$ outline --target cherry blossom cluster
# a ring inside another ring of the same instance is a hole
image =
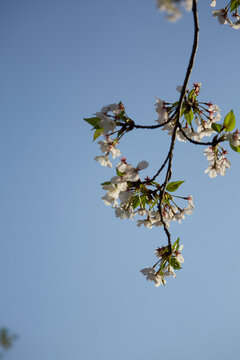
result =
[[[146,276],[146,280],[154,282],[155,286],[158,287],[161,285],[165,286],[166,282],[166,277],[172,276],[173,278],[177,277],[174,270],[181,270],[181,264],[184,263],[184,259],[181,253],[182,249],[183,249],[183,245],[179,246],[179,237],[173,245],[170,252],[168,246],[164,246],[155,250],[155,254],[160,260],[152,267],[148,267],[141,270],[141,273]]]
[[[217,146],[210,146],[206,149],[204,150],[204,154],[209,162],[209,166],[208,167],[205,171],[205,173],[209,173],[209,177],[212,178],[216,177],[219,173],[222,177],[223,176],[225,175],[226,169],[230,169],[231,163],[226,157],[228,153],[228,151],[224,149],[219,145],[215,145]],[[227,133],[224,137],[225,139],[229,141],[231,148],[235,151],[240,152],[240,133],[238,129],[235,132],[231,133]]]
[[[162,12],[167,12],[166,19],[172,22],[178,21],[182,16],[182,7],[184,7],[186,11],[190,11],[192,7],[193,1],[191,0],[156,0],[156,4],[158,9]],[[217,10],[213,11],[213,16],[216,17],[221,25],[225,24],[229,24],[233,29],[240,29],[240,16],[238,12],[238,8],[240,5],[240,0],[232,0],[225,6],[227,7]],[[216,7],[217,3],[217,0],[212,0],[210,4],[211,7]],[[232,17],[233,21],[229,18]]]
[[[194,83],[191,91],[187,90],[186,93],[185,99],[182,106],[182,115],[180,125],[177,129],[176,133],[176,137],[180,142],[192,141],[197,144],[201,142],[204,137],[209,137],[213,136],[212,145],[205,150],[204,153],[210,163],[205,172],[212,178],[218,176],[216,174],[225,175],[226,169],[230,168],[231,164],[226,155],[229,153],[219,145],[224,141],[229,141],[231,148],[235,151],[240,152],[240,134],[238,130],[233,133],[229,132],[235,128],[235,116],[232,110],[226,115],[223,124],[217,124],[221,118],[220,110],[218,106],[213,104],[210,102],[202,102],[198,101],[198,97],[201,87],[201,83]],[[167,131],[170,136],[172,136],[177,120],[176,109],[179,103],[168,103],[160,99],[157,99],[156,104],[156,111],[158,115],[156,122],[163,126],[162,129]],[[181,87],[179,85],[176,90],[181,91]]]
[[[192,7],[192,0],[156,0],[157,7],[160,11],[164,12],[168,12],[167,13],[166,17],[169,21],[174,22],[178,20],[182,17],[181,5],[184,6],[187,11],[190,11]]]
[[[115,215],[121,219],[133,218],[136,214],[145,218],[136,222],[138,226],[143,225],[148,228],[162,226],[164,221],[168,228],[170,221],[178,221],[180,224],[186,215],[191,215],[194,207],[192,196],[182,197],[170,195],[170,193],[175,192],[184,181],[169,182],[166,187],[166,191],[160,205],[159,204],[161,185],[148,177],[141,182],[138,172],[145,169],[149,166],[147,161],[140,161],[135,168],[123,157],[120,162],[116,165],[116,176],[113,176],[110,181],[106,181],[102,185],[106,193],[102,198],[103,202],[108,206],[112,206],[115,210]],[[85,119],[88,123],[92,125],[95,131],[94,136],[94,140],[101,135],[104,139],[97,142],[103,155],[95,156],[95,160],[105,167],[112,167],[112,163],[109,158],[109,154],[114,159],[122,154],[116,146],[123,134],[133,129],[135,125],[133,121],[126,115],[124,105],[120,102],[119,104],[113,104],[103,107],[101,111],[96,113],[96,118]],[[183,207],[176,203],[177,198],[187,201],[187,206]],[[162,208],[160,213],[159,206]]]
[[[226,7],[218,10],[213,11],[213,16],[216,17],[221,25],[225,24],[229,24],[233,29],[239,29],[240,27],[240,16],[238,13],[238,8],[240,5],[240,1],[236,0],[231,0]],[[214,0],[212,0],[210,5],[211,7],[215,7],[218,1]],[[233,22],[230,18],[230,17],[231,16],[234,20]]]
[[[209,173],[209,177],[212,178],[216,177],[218,173],[219,174],[224,177],[226,170],[226,169],[230,169],[231,163],[226,157],[227,151],[223,149],[221,150],[217,147],[208,147],[205,151],[204,149],[204,154],[209,162],[209,166],[208,167],[205,171],[205,173]]]
[[[167,185],[163,200],[159,202],[160,199],[161,185],[147,177],[144,181],[141,181],[138,172],[148,167],[148,163],[144,161],[139,162],[136,168],[126,162],[126,158],[124,158],[116,165],[116,171],[118,175],[111,178],[111,180],[103,183],[102,186],[106,193],[102,198],[103,202],[108,206],[112,206],[115,210],[115,216],[121,219],[131,218],[132,219],[137,215],[145,218],[137,220],[137,226],[143,225],[150,229],[154,226],[163,226],[163,221],[168,228],[170,225],[170,221],[177,221],[180,223],[185,217],[185,215],[191,215],[194,208],[193,200],[192,196],[183,197],[170,194],[178,189],[178,187],[185,181],[169,182]],[[180,199],[188,202],[184,208],[175,202]],[[161,207],[161,212],[158,208]]]
[[[181,126],[177,130],[177,138],[179,141],[186,142],[188,137],[197,141],[201,141],[204,137],[213,135],[216,132],[212,128],[212,124],[219,121],[221,117],[219,107],[210,102],[206,103],[198,101],[198,97],[201,87],[201,83],[194,83],[191,91],[187,90],[184,102],[183,101],[182,109]],[[156,111],[158,115],[157,123],[164,125],[162,130],[167,130],[171,137],[177,120],[177,115],[176,110],[178,106],[178,102],[172,103],[167,103],[160,99],[157,99],[156,104]],[[177,90],[181,93],[181,86],[177,86]]]
[[[103,136],[103,140],[98,141],[102,155],[96,156],[95,159],[97,161],[103,166],[112,168],[112,163],[109,157],[110,154],[113,160],[121,155],[120,150],[116,147],[118,143],[121,138],[131,127],[131,120],[125,116],[125,110],[123,105],[120,101],[118,104],[111,104],[102,108],[100,111],[95,114],[96,116],[91,118],[83,119],[93,126],[94,132],[93,140],[95,140],[102,135]],[[121,128],[117,131],[115,130],[118,125]]]

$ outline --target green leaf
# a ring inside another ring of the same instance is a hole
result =
[[[240,5],[240,0],[231,0],[231,12],[237,9]]]
[[[173,192],[177,190],[180,186],[181,184],[185,182],[186,181],[178,181],[176,182],[171,182],[167,184],[166,189],[168,191]]]
[[[161,262],[161,265],[159,269],[161,272],[162,268],[163,270],[166,265],[166,260],[165,260]]]
[[[181,269],[181,265],[179,261],[174,257],[171,257],[169,261],[169,263],[173,268],[177,270]]]
[[[102,186],[111,184],[111,181],[107,181],[100,184],[102,185]]]
[[[183,106],[182,105],[180,116],[181,117],[185,114],[186,110],[187,109]]]
[[[170,200],[172,200],[172,196],[168,193],[165,193],[163,201],[169,205],[170,205],[169,199]]]
[[[155,204],[156,205],[159,198],[159,197],[160,196],[156,195],[153,201],[152,200],[152,204],[150,200],[148,203],[151,203],[150,210],[154,208]]]
[[[98,124],[100,120],[101,122],[101,119],[96,117],[92,117],[94,118],[86,118],[82,119],[84,120],[88,123],[94,127],[92,128],[99,129],[100,129],[100,126]]]
[[[139,195],[137,195],[133,197],[132,200],[132,206],[133,210],[138,207],[140,203],[140,199]]]
[[[179,238],[174,242],[173,246],[173,250],[175,251],[179,251],[178,250],[180,246],[179,244],[180,238]]]
[[[188,97],[189,99],[193,97],[195,94],[195,89],[192,89],[189,94]]]
[[[102,135],[103,131],[104,130],[100,128],[100,129],[95,130],[93,137],[93,141],[95,141],[98,137]]]
[[[118,176],[123,176],[123,172],[122,174],[116,167],[116,172]]]
[[[240,153],[240,144],[238,147],[234,147],[234,146],[230,144],[230,141],[229,143],[230,145],[233,150],[239,153]]]
[[[189,125],[191,125],[191,123],[193,119],[193,113],[192,108],[189,112],[185,112],[185,118]]]
[[[211,127],[212,127],[213,130],[219,133],[222,131],[223,126],[220,124],[212,123]]]
[[[141,195],[143,196],[140,196],[140,203],[143,209],[145,209],[146,201],[147,201],[147,197],[145,195]]]
[[[226,116],[224,120],[223,126],[224,126],[225,131],[229,132],[233,130],[235,127],[236,122],[234,112],[233,114],[233,110],[231,110]]]

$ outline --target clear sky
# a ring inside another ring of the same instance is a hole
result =
[[[171,229],[174,237],[180,236],[184,249],[185,264],[176,279],[169,279],[166,287],[155,288],[152,283],[146,282],[139,270],[155,263],[154,249],[166,243],[166,238],[161,228],[151,230],[137,227],[135,222],[116,219],[112,210],[103,204],[100,183],[112,177],[112,170],[103,168],[92,159],[100,154],[97,144],[93,143],[90,128],[82,119],[91,115],[107,104],[122,100],[130,117],[140,124],[153,124],[156,117],[154,106],[156,96],[168,101],[176,101],[179,95],[174,88],[183,82],[192,44],[192,16],[189,12],[176,24],[168,23],[156,9],[154,0],[91,1],[73,0],[1,0],[0,7],[1,82],[0,88],[1,150],[1,199],[0,203],[1,233],[0,272],[1,276],[0,323],[20,336],[14,347],[7,355],[7,360],[77,360],[164,359],[169,360],[238,359],[240,355],[239,344],[239,303],[240,299],[239,278],[239,197],[240,155],[229,151],[232,166],[225,176],[211,179],[203,173],[209,163],[203,155],[204,149],[181,143],[177,144],[173,164],[175,180],[187,180],[181,188],[184,195],[193,195],[196,207],[192,216],[187,218],[181,225],[174,223]],[[240,128],[239,85],[240,32],[219,24],[212,16],[208,0],[199,3],[200,41],[195,67],[190,82],[202,81],[201,100],[219,104],[223,116],[233,108]],[[154,132],[137,130],[123,140],[120,148],[132,164],[144,159],[150,163],[145,175],[153,175],[165,157],[170,139],[161,129]],[[218,1],[220,8],[225,1]]]

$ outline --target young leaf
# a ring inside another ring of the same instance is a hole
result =
[[[111,184],[111,181],[107,181],[100,184],[102,185],[102,186]]]
[[[96,117],[92,117],[94,118],[86,118],[82,119],[84,120],[88,123],[93,126],[93,128],[97,129],[101,129],[100,128],[98,124],[100,120],[101,122],[101,119]]]
[[[240,5],[240,0],[231,0],[231,12],[237,9]]]
[[[189,112],[185,112],[185,118],[189,125],[191,125],[191,123],[193,119],[193,113],[192,108]]]
[[[121,172],[116,168],[117,177],[118,176],[123,176],[123,173]]]
[[[150,210],[154,208],[155,204],[156,205],[159,198],[159,197],[160,196],[156,195],[153,201],[152,200],[152,204],[150,200],[148,203],[148,204],[151,203]]]
[[[172,200],[172,196],[168,193],[165,193],[163,201],[169,205],[170,205],[169,199],[170,200]]]
[[[104,130],[100,128],[100,129],[95,130],[93,137],[93,141],[97,139],[98,137],[102,135],[103,131]]]
[[[171,257],[169,261],[169,263],[173,268],[177,270],[181,269],[181,265],[179,261],[174,257]]]
[[[167,184],[166,189],[168,191],[173,192],[177,190],[180,186],[181,184],[185,182],[186,181],[178,181],[176,182],[171,182]]]
[[[180,239],[179,237],[174,243],[173,245],[173,249],[174,251],[178,251],[179,247],[179,243]]]
[[[140,198],[140,203],[143,209],[145,209],[146,201],[147,201],[147,197],[145,195],[141,195]]]
[[[166,265],[166,261],[162,261],[161,264],[160,268],[159,269],[161,272],[162,268],[163,270]]]
[[[184,107],[184,103],[183,106],[182,106],[180,115],[181,117],[185,114],[186,108]]]
[[[212,123],[211,127],[212,127],[213,130],[219,133],[221,132],[223,126],[220,124]]]
[[[140,203],[140,199],[139,195],[137,195],[133,197],[132,200],[132,206],[133,210],[138,207]]]
[[[195,89],[192,89],[189,94],[188,97],[190,100],[195,94]]]
[[[235,151],[239,153],[240,153],[240,144],[238,147],[234,147],[234,146],[230,144],[231,148]]]
[[[233,112],[233,110],[231,110],[226,116],[224,120],[223,126],[224,126],[225,131],[229,132],[233,130],[235,127],[236,119],[235,121],[235,116]]]

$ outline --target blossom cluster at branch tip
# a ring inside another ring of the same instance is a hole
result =
[[[148,162],[144,161],[140,161],[135,168],[127,162],[126,158],[123,158],[116,166],[117,175],[102,184],[103,188],[106,192],[102,199],[105,205],[112,206],[115,210],[115,216],[122,220],[128,218],[132,219],[137,215],[144,218],[137,220],[137,226],[140,227],[142,225],[150,229],[154,226],[156,227],[163,226],[163,221],[168,228],[170,225],[170,221],[178,221],[180,224],[186,215],[191,215],[194,208],[193,200],[192,196],[183,197],[173,195],[166,191],[163,199],[160,204],[160,193],[161,185],[156,182],[152,182],[151,179],[141,181],[138,173],[148,167]],[[166,189],[171,192],[173,192],[184,182],[182,181],[169,183]],[[183,206],[176,203],[179,198],[187,202],[187,206]],[[159,210],[159,205],[161,208],[161,213]]]
[[[99,146],[100,144],[100,149],[103,154],[105,154],[106,155],[97,156],[96,155],[95,160],[99,162],[102,166],[112,167],[112,164],[108,156],[110,153],[113,159],[120,156],[121,154],[120,150],[116,148],[116,146],[117,142],[114,142],[109,136],[105,136],[105,140],[98,141]]]
[[[218,10],[214,10],[212,13],[213,17],[217,17],[218,20],[220,25],[229,24],[233,29],[237,29],[236,30],[240,28],[240,16],[238,13],[238,8],[240,4],[235,2],[235,5],[233,0],[230,3],[230,5],[228,5],[224,8]],[[216,5],[216,0],[212,0],[210,4],[211,7],[215,7]],[[236,21],[234,22],[230,19],[228,13],[230,12],[232,17],[235,18]]]
[[[214,178],[219,174],[224,177],[227,168],[228,170],[231,166],[231,162],[225,156],[229,153],[225,150],[223,149],[219,149],[216,145],[216,147],[208,147],[204,152],[204,154],[209,162],[209,166],[208,167],[205,171],[205,173],[209,173],[209,178]]]
[[[182,249],[183,249],[183,245],[179,246],[179,237],[174,244],[170,252],[169,251],[169,246],[164,246],[155,250],[155,255],[160,259],[153,267],[149,267],[145,268],[140,271],[146,278],[147,281],[152,281],[156,287],[163,285],[165,286],[166,282],[166,277],[173,276],[171,277],[176,278],[176,274],[174,270],[181,270],[181,264],[184,263],[184,259],[181,253]]]
[[[185,134],[190,138],[196,141],[200,141],[206,136],[212,136],[215,132],[212,128],[212,124],[219,121],[221,117],[219,108],[217,105],[213,105],[211,102],[199,104],[197,100],[201,87],[201,83],[194,83],[192,91],[187,91],[188,98],[185,99],[187,100],[183,103],[182,112],[185,118],[181,122],[182,129],[178,128],[176,135],[178,140],[182,142],[188,141],[184,135]],[[157,98],[156,104],[156,111],[158,115],[157,123],[163,125],[163,130],[166,130],[171,137],[176,123],[176,110],[179,102],[173,104],[167,103],[162,100]],[[177,91],[181,92],[182,86],[177,86]],[[194,129],[193,118],[197,128]]]
[[[157,99],[155,104],[158,117],[156,122],[163,127],[161,129],[167,131],[170,136],[176,131],[176,138],[181,142],[192,141],[197,144],[201,142],[204,137],[214,136],[213,140],[206,145],[213,144],[203,153],[208,157],[206,158],[211,162],[205,172],[212,178],[217,176],[219,174],[223,176],[230,167],[231,163],[226,157],[227,151],[222,148],[219,143],[225,141],[229,141],[231,148],[235,151],[240,152],[240,133],[237,129],[235,132],[231,133],[235,126],[235,116],[232,110],[225,116],[223,124],[217,124],[221,119],[220,108],[210,102],[200,102],[198,99],[202,83],[195,82],[191,90],[187,89],[181,109],[180,124],[176,130],[177,112],[178,102],[174,103],[168,103],[161,99]],[[177,86],[176,90],[181,93],[182,89],[182,86]]]
[[[185,207],[179,207],[175,202],[175,200],[172,204],[170,198],[172,198],[172,196],[170,196],[169,200],[163,203],[162,208],[162,218],[165,223],[167,227],[170,227],[170,221],[178,221],[180,224],[183,219],[185,219],[185,215],[191,215],[194,208],[193,201],[193,197],[191,196],[182,199],[188,200],[188,205]],[[146,219],[137,221],[137,226],[139,226],[143,225],[151,230],[153,226],[158,227],[163,225],[161,218],[160,212],[157,210],[146,210],[144,211],[140,211],[139,215],[143,215],[147,216]]]
[[[132,218],[133,216],[131,204],[128,204],[130,199],[132,196],[132,191],[130,190],[128,182],[130,182],[131,186],[140,179],[138,172],[144,169],[148,166],[148,162],[144,161],[139,162],[136,168],[131,165],[127,163],[125,157],[117,164],[116,168],[118,175],[111,178],[110,182],[103,183],[103,189],[108,192],[101,198],[107,206],[111,206],[118,209],[115,213],[117,217],[124,218]],[[121,205],[119,207],[119,200]]]

